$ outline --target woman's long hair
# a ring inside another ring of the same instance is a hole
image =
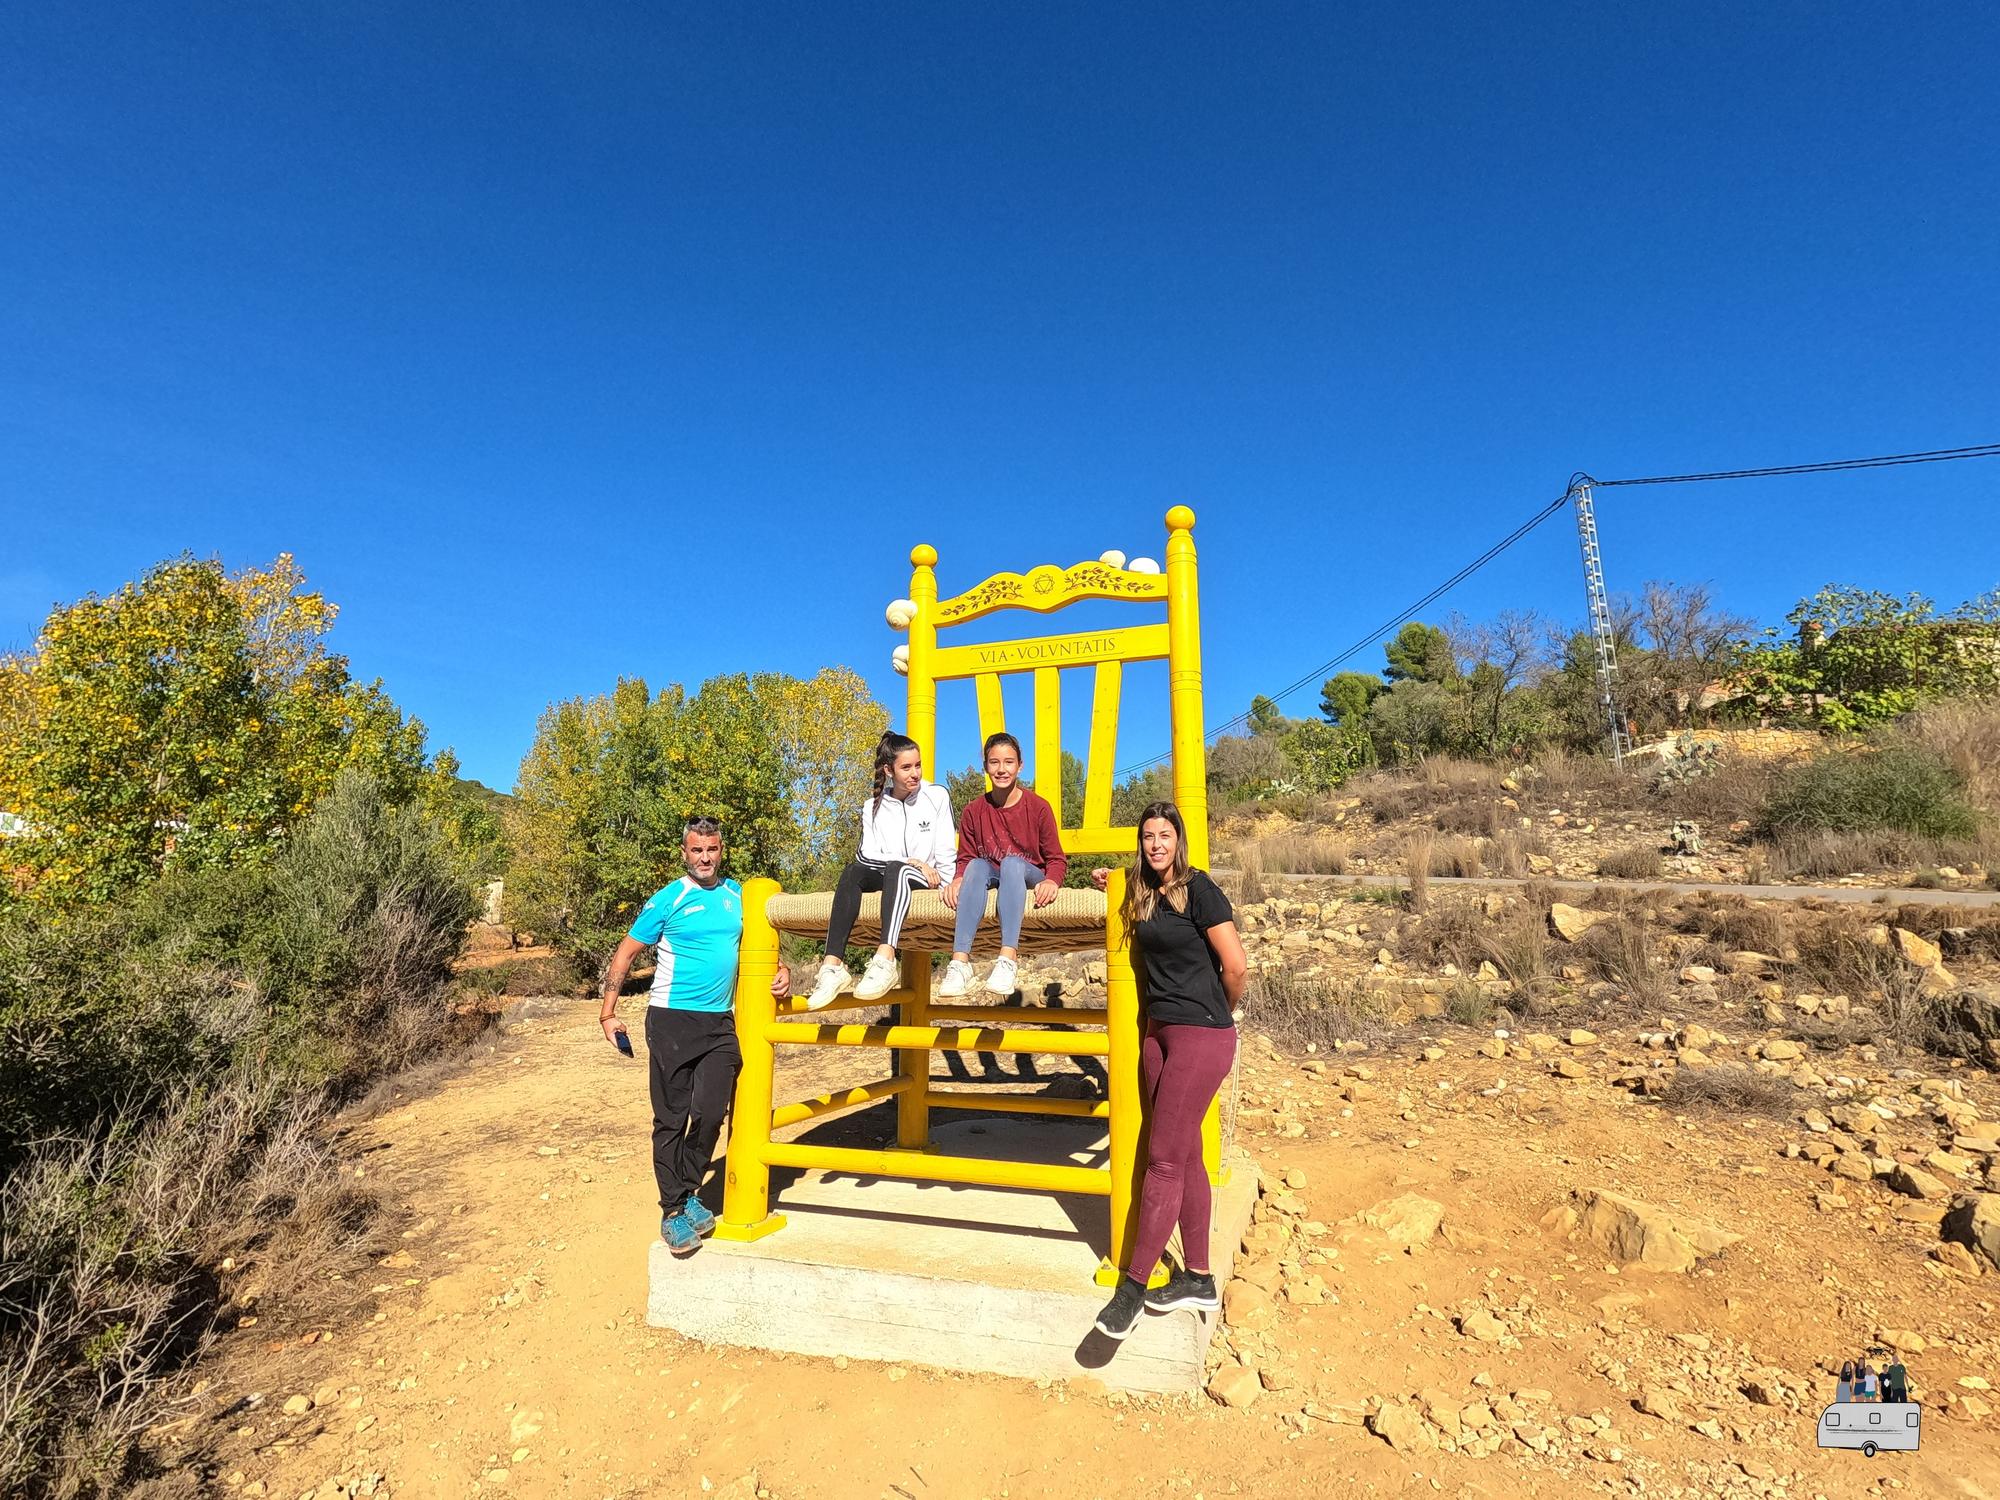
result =
[[[1851,1360],[1843,1363],[1839,1377],[1843,1382],[1852,1382],[1855,1376],[1854,1365]]]
[[[1127,883],[1123,906],[1123,916],[1128,936],[1136,925],[1151,918],[1162,900],[1177,913],[1187,910],[1187,888],[1190,870],[1185,826],[1180,810],[1170,801],[1155,801],[1146,806],[1137,820],[1139,830],[1135,863]],[[1157,819],[1167,820],[1176,833],[1176,848],[1173,862],[1164,879],[1154,872],[1144,853],[1144,831],[1146,823]]]
[[[874,812],[879,814],[880,804],[885,794],[889,771],[898,756],[906,751],[921,749],[915,740],[894,731],[887,731],[881,737],[875,751],[873,774],[873,798]]]

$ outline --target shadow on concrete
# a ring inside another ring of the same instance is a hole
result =
[[[785,1204],[785,1190],[810,1174],[807,1168],[773,1167],[769,1176],[773,1211],[802,1212],[885,1222],[956,1224],[1051,1240],[1078,1239],[1101,1259],[1110,1254],[1109,1202],[1102,1197],[903,1178],[888,1174],[820,1172],[824,1181],[846,1183],[861,1191],[888,1182],[945,1193],[938,1216],[876,1211],[861,1205]],[[896,1124],[895,1100],[884,1100],[816,1123],[790,1139],[799,1143],[835,1147],[881,1148],[894,1144]],[[1035,1138],[1042,1148],[1028,1159],[1058,1165],[1104,1167],[1109,1157],[1104,1121],[1049,1118]],[[1051,1200],[1069,1222],[1069,1230],[966,1218],[963,1207],[942,1208],[942,1203],[966,1192],[1019,1194]],[[984,1137],[988,1123],[1012,1124],[1022,1117],[968,1108],[937,1112],[948,1117],[945,1134]],[[703,1187],[703,1201],[719,1210],[725,1162],[719,1155]],[[1079,1077],[1047,1079],[1050,1086],[1037,1093],[1077,1097]],[[981,1152],[946,1143],[942,1154],[979,1156]],[[934,1140],[939,1132],[934,1115]]]
[[[1121,1343],[1104,1334],[1093,1325],[1075,1349],[1074,1358],[1079,1366],[1093,1370],[1105,1368],[1120,1350]]]

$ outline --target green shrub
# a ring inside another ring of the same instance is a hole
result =
[[[353,1084],[382,1068],[401,1066],[444,1039],[450,1025],[445,993],[477,903],[441,832],[418,808],[389,806],[371,782],[344,775],[270,869],[268,906],[245,936],[245,956],[267,999],[282,1060],[310,1083]]]
[[[1977,833],[1977,817],[1963,797],[1963,785],[1950,766],[1935,753],[1912,746],[1892,745],[1870,751],[1819,756],[1786,774],[1765,803],[1762,826],[1771,833],[1899,831],[1930,838],[1965,838]]]
[[[254,1005],[229,973],[155,947],[132,945],[116,908],[82,909],[61,916],[39,908],[17,907],[0,917],[0,1106],[0,1172],[7,1171],[35,1139],[84,1133],[108,1115],[141,1121],[189,1079],[223,1069],[237,1044],[256,1028]]]
[[[365,1218],[317,1135],[329,1100],[448,1038],[453,1024],[449,1001],[451,970],[475,906],[464,867],[443,831],[416,805],[391,806],[373,781],[349,771],[267,865],[180,871],[111,903],[63,909],[17,902],[0,909],[0,1273],[0,1495],[130,1493],[133,1444],[162,1411],[161,1378],[200,1350],[216,1317],[213,1268],[226,1254],[257,1253],[266,1285],[294,1275],[323,1284],[325,1266],[354,1249]]]

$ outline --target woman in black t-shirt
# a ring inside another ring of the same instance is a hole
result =
[[[1156,801],[1145,808],[1139,820],[1139,854],[1127,883],[1123,915],[1148,1022],[1141,1055],[1143,1089],[1148,1111],[1148,1155],[1130,1261],[1113,1297],[1095,1321],[1098,1330],[1117,1340],[1128,1336],[1145,1309],[1216,1309],[1220,1302],[1209,1266],[1211,1190],[1201,1154],[1201,1122],[1234,1061],[1236,1038],[1233,1009],[1243,994],[1247,965],[1229,901],[1204,871],[1188,867],[1184,821],[1174,804]],[[1175,1269],[1166,1285],[1149,1292],[1146,1284],[1178,1221],[1184,1265]],[[1097,871],[1093,878],[1102,890],[1109,872]]]

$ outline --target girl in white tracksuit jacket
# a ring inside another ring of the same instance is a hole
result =
[[[876,999],[893,988],[898,978],[897,945],[913,891],[920,888],[940,889],[952,879],[956,860],[956,836],[949,799],[943,787],[922,780],[920,750],[915,741],[892,731],[884,734],[876,749],[873,792],[862,808],[862,835],[859,856],[846,866],[836,886],[827,935],[827,950],[807,1003],[814,1010],[831,1002],[853,977],[842,959],[865,892],[882,892],[881,941],[854,990],[857,999]]]

